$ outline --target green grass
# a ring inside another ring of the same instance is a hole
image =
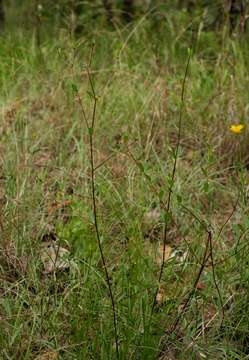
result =
[[[72,39],[65,30],[58,30],[55,39],[44,30],[41,48],[37,48],[34,35],[27,31],[6,31],[1,38],[0,81],[1,85],[0,166],[1,195],[0,216],[1,235],[0,338],[1,359],[39,359],[45,352],[49,359],[116,359],[111,303],[96,237],[92,207],[88,134],[73,88],[77,85],[86,113],[90,116],[93,106],[86,66],[90,57],[91,41],[96,43],[90,72],[98,98],[94,139],[95,166],[101,165],[95,172],[97,208],[101,241],[114,294],[118,329],[120,359],[247,359],[249,355],[248,342],[248,280],[248,127],[248,55],[247,34],[230,39],[224,32],[200,31],[190,65],[183,109],[182,130],[169,215],[162,204],[167,202],[177,140],[182,83],[191,39],[187,16],[173,13],[163,24],[157,37],[152,31],[153,27],[147,19],[119,31],[98,28],[79,39]],[[53,236],[59,245],[70,252],[69,269],[45,274],[41,258],[41,248],[44,240],[53,242]],[[157,288],[160,267],[155,255],[163,239],[164,221],[168,222],[168,244],[175,254],[165,265],[160,291],[163,298],[151,314],[154,295]],[[197,290],[193,290],[205,249],[207,232],[200,222],[205,223],[212,233],[214,268],[209,260],[202,273]],[[230,133],[229,126],[237,122],[246,123],[245,130],[240,134]],[[173,332],[168,333],[179,313],[181,318]],[[158,217],[149,221],[149,213],[157,208]],[[214,282],[213,269],[221,297]],[[225,316],[222,323],[222,303]],[[188,306],[181,312],[188,298]]]

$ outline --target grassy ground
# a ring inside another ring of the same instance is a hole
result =
[[[37,47],[35,35],[27,31],[6,31],[1,38],[0,80],[1,84],[0,167],[1,196],[0,215],[1,240],[0,265],[0,339],[1,359],[116,359],[112,304],[96,236],[93,211],[89,136],[78,99],[79,95],[90,123],[94,100],[89,80],[89,73],[98,99],[93,138],[93,149],[95,173],[95,196],[100,237],[114,297],[120,359],[249,359],[248,341],[249,337],[248,206],[248,66],[249,52],[247,35],[228,37],[225,29],[218,32],[204,31],[200,26],[193,43],[187,16],[171,14],[156,32],[153,23],[144,18],[131,26],[117,31],[94,29],[79,39],[73,39],[66,30],[58,30],[55,37],[44,31],[41,45]],[[194,48],[186,81],[184,102],[180,103],[184,74],[191,44]],[[56,251],[56,265],[44,259],[51,248]],[[235,123],[246,124],[239,135],[228,130]],[[163,242],[165,242],[165,264],[160,285],[158,281],[163,253]],[[181,137],[178,145],[179,118],[182,107]],[[95,45],[90,70],[88,64],[94,39]],[[61,248],[67,258],[61,263]],[[158,288],[156,303],[152,311],[154,298]],[[176,158],[176,173],[171,181]]]

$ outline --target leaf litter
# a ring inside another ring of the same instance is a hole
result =
[[[58,353],[56,351],[52,350],[46,350],[46,351],[40,354],[36,357],[35,358],[34,360],[57,360],[58,358]]]
[[[70,267],[70,263],[69,259],[70,253],[67,249],[59,245],[54,242],[43,242],[41,246],[40,254],[44,269],[42,274],[49,274],[57,270],[61,271],[65,271],[66,270]]]

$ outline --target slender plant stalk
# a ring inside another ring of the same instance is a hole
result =
[[[180,144],[182,128],[182,118],[184,102],[185,91],[186,81],[188,73],[191,58],[192,54],[192,49],[190,49],[185,70],[184,76],[182,84],[181,95],[181,99],[179,117],[178,125],[177,142],[175,150],[173,168],[170,180],[170,184],[167,201],[166,206],[165,219],[163,237],[163,252],[162,261],[159,274],[158,280],[158,284],[154,298],[151,312],[153,313],[156,303],[162,277],[165,264],[166,247],[167,243],[168,227],[169,223],[168,219],[170,212],[172,193],[173,195],[173,189],[176,172],[177,166],[177,162]]]
[[[215,268],[216,264],[214,260],[213,247],[213,230],[211,224],[207,224],[185,206],[181,205],[183,209],[191,214],[191,216],[197,220],[204,229],[207,234],[207,238],[203,258],[201,262],[198,261],[200,267],[192,287],[192,290],[185,302],[179,315],[170,327],[170,333],[175,331],[179,322],[196,290],[200,279],[205,268],[211,266],[214,284],[216,289],[221,306],[222,316],[221,326],[223,324],[225,313],[220,290],[217,281],[215,273]],[[185,87],[192,51],[190,51],[186,66],[182,85],[181,98],[181,103],[179,117],[177,142],[172,173],[167,202],[165,203],[160,199],[160,203],[164,210],[167,216],[170,212],[171,198],[173,193],[173,189],[176,171],[181,136],[182,122],[182,117],[184,102]],[[168,226],[168,221],[166,216],[163,237],[163,256],[161,265],[157,290],[154,299],[151,314],[152,315],[156,304],[156,300],[159,289],[165,263],[165,256],[167,240]],[[133,155],[129,150],[128,152],[130,156],[145,176],[145,178],[149,181],[153,191],[157,196],[159,193],[152,183],[150,178],[147,175],[142,165]],[[220,237],[223,230],[235,212],[239,201],[239,195],[231,212],[218,231],[217,239]],[[227,260],[225,258],[222,262]],[[232,256],[236,255],[235,252]],[[211,263],[208,263],[209,259]],[[149,323],[150,325],[151,316]]]
[[[97,212],[96,200],[95,189],[95,179],[94,164],[93,143],[93,133],[89,132],[90,152],[91,172],[91,176],[92,198],[93,206],[94,222],[95,228],[98,245],[101,256],[101,258],[104,269],[110,297],[112,306],[113,320],[114,329],[115,333],[115,343],[116,349],[117,359],[119,359],[119,350],[118,339],[117,326],[116,311],[114,297],[111,285],[111,282],[106,263],[100,239],[100,235],[99,230]]]
[[[87,72],[92,94],[93,100],[93,108],[90,122],[87,118],[86,114],[81,97],[76,87],[74,89],[76,92],[78,101],[80,105],[82,115],[88,131],[88,135],[90,152],[91,181],[92,203],[93,209],[94,223],[97,241],[100,254],[105,274],[106,281],[112,306],[113,324],[115,336],[115,340],[116,356],[119,360],[119,343],[117,327],[117,321],[116,310],[113,292],[112,290],[111,281],[106,262],[100,238],[100,234],[98,220],[98,213],[96,201],[96,194],[95,171],[96,169],[95,164],[93,147],[94,137],[94,133],[96,116],[97,102],[97,98],[92,80],[89,69],[87,67]]]

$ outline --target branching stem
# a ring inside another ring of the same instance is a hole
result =
[[[190,49],[188,57],[183,80],[182,84],[181,97],[179,117],[178,125],[177,142],[174,155],[174,159],[173,168],[171,176],[170,181],[168,196],[166,205],[165,218],[164,228],[163,235],[163,252],[162,261],[159,274],[158,281],[158,285],[155,293],[151,312],[153,313],[156,303],[161,281],[162,279],[163,272],[165,265],[165,260],[167,240],[169,221],[169,217],[171,204],[171,200],[173,192],[173,188],[175,179],[177,164],[178,155],[179,151],[181,137],[182,127],[182,117],[184,104],[185,88],[190,62],[192,54],[192,49]]]
[[[80,94],[77,89],[77,95],[78,101],[80,105],[82,116],[88,131],[88,134],[90,153],[91,183],[92,201],[94,221],[94,224],[99,251],[101,256],[101,260],[103,265],[105,276],[109,294],[111,300],[113,320],[113,324],[115,336],[115,340],[116,356],[119,360],[119,343],[117,327],[117,322],[115,302],[111,284],[111,279],[108,270],[103,250],[101,243],[99,227],[98,220],[98,213],[96,201],[96,193],[95,172],[96,166],[95,168],[94,152],[93,147],[94,139],[94,135],[96,115],[97,103],[97,98],[94,87],[90,72],[88,67],[87,72],[92,94],[93,100],[93,108],[91,117],[90,122],[87,117]]]

